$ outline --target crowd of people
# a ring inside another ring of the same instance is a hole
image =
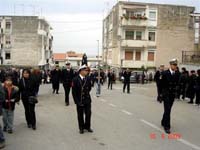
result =
[[[177,75],[177,79],[178,83],[177,83],[175,91],[176,91],[176,97],[174,97],[178,100],[184,100],[189,99],[188,103],[191,104],[198,105],[199,107],[200,103],[200,70],[194,71],[196,70],[187,71],[185,67],[181,68],[181,72],[177,66],[176,71]],[[158,94],[157,99],[159,102],[162,98],[162,94],[161,92],[162,88],[161,84],[162,74],[165,69],[164,65],[161,65],[159,69],[160,70],[157,70],[155,74],[154,79],[157,85],[157,92]]]
[[[94,132],[91,128],[90,122],[91,118],[91,101],[90,92],[92,87],[97,83],[104,84],[107,80],[107,88],[112,90],[113,84],[116,80],[116,76],[115,71],[111,70],[104,72],[101,68],[100,71],[96,69],[90,70],[90,68],[85,65],[82,66],[77,70],[72,69],[70,63],[66,63],[65,67],[61,69],[57,64],[52,70],[28,69],[15,69],[15,68],[3,70],[2,68],[0,71],[0,103],[1,109],[0,107],[3,123],[3,129],[0,125],[0,148],[5,145],[5,140],[4,136],[3,131],[9,133],[9,134],[13,133],[13,124],[14,116],[15,104],[19,104],[20,100],[22,101],[24,108],[25,112],[25,116],[27,127],[36,130],[36,119],[35,106],[37,102],[37,98],[39,90],[41,84],[52,83],[52,94],[59,94],[60,83],[62,83],[65,95],[64,100],[66,106],[70,106],[69,94],[71,89],[74,101],[77,107],[78,124],[79,126],[80,134],[83,134],[85,129],[89,132]],[[166,133],[170,133],[170,121],[169,117],[174,98],[185,100],[185,98],[189,98],[191,100],[187,103],[193,104],[195,98],[195,105],[200,105],[200,70],[195,71],[193,70],[189,72],[183,67],[181,72],[180,72],[175,61],[172,61],[170,68],[171,69],[165,70],[164,64],[160,66],[159,70],[157,70],[154,77],[157,87],[158,96],[157,97],[157,101],[161,102],[164,100],[164,109],[165,107],[163,118],[161,124],[164,126]],[[130,93],[130,78],[132,74],[130,70],[126,69],[121,72],[121,76],[123,76],[123,92]],[[171,97],[171,101],[170,105],[165,99]],[[168,95],[162,91],[168,91]],[[170,94],[175,96],[171,96]]]

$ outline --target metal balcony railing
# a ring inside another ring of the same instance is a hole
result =
[[[182,63],[185,64],[200,64],[200,51],[182,51]]]

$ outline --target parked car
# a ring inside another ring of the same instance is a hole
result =
[[[141,83],[142,79],[143,71],[132,71],[131,74],[130,79],[130,83]],[[145,75],[144,80],[144,82],[147,82],[148,81],[146,73],[143,75]],[[123,83],[124,82],[124,78],[122,75],[120,79]]]

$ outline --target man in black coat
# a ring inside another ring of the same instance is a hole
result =
[[[69,62],[67,63],[66,64],[66,69],[63,69],[61,75],[62,73],[61,77],[62,75],[62,81],[65,93],[65,103],[67,107],[69,104],[69,95],[72,83],[72,80],[74,76],[74,72],[71,67]]]
[[[193,101],[195,97],[195,91],[196,77],[195,70],[192,70],[190,73],[190,75],[188,81],[188,86],[186,94],[186,96],[191,100],[187,103],[192,104],[193,104]]]
[[[56,66],[54,70],[51,71],[51,78],[53,90],[53,95],[56,91],[56,94],[59,94],[59,86],[61,78],[61,72],[59,68],[59,66]]]
[[[158,71],[156,71],[154,78],[155,83],[156,81],[157,91],[157,101],[161,102],[161,81],[162,75],[161,74],[163,73],[164,69],[164,65],[160,65],[160,67]]]
[[[112,85],[115,79],[115,76],[114,71],[108,71],[108,76],[107,74],[108,80],[108,90],[110,87],[112,91]]]
[[[127,71],[124,71],[122,76],[124,77],[124,82],[123,91],[124,93],[127,85],[127,93],[130,93],[130,79],[131,73],[129,69],[125,70]]]
[[[161,124],[164,128],[165,132],[168,134],[170,134],[170,120],[171,108],[172,108],[176,93],[176,88],[179,80],[178,77],[176,70],[177,66],[177,62],[178,63],[176,59],[172,59],[170,62],[170,68],[162,73],[161,82],[161,87],[162,99],[164,102],[164,112],[163,117],[161,123]]]
[[[89,71],[89,68],[85,65],[84,65],[80,67],[79,71],[79,75],[74,78],[72,84],[72,93],[74,101],[77,107],[78,121],[79,126],[80,134],[83,134],[85,129],[89,132],[93,132],[93,130],[91,128],[91,98],[90,94],[91,88],[91,83],[90,79],[88,75]]]

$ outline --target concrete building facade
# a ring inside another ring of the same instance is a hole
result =
[[[52,56],[53,48],[52,50],[53,42],[53,37],[50,32],[51,28],[48,22],[43,18],[41,18],[37,16],[0,16],[0,36],[1,64],[5,65],[24,66],[39,66],[47,69],[52,62]]]
[[[189,15],[196,9],[193,7],[184,6],[168,5],[154,4],[148,3],[126,2],[118,2],[112,9],[107,17],[103,21],[103,60],[104,64],[120,68],[144,68],[157,67],[161,64],[168,65],[169,60],[173,58],[178,58],[181,62],[182,52],[185,50],[190,51],[194,51],[194,23],[192,17]]]

